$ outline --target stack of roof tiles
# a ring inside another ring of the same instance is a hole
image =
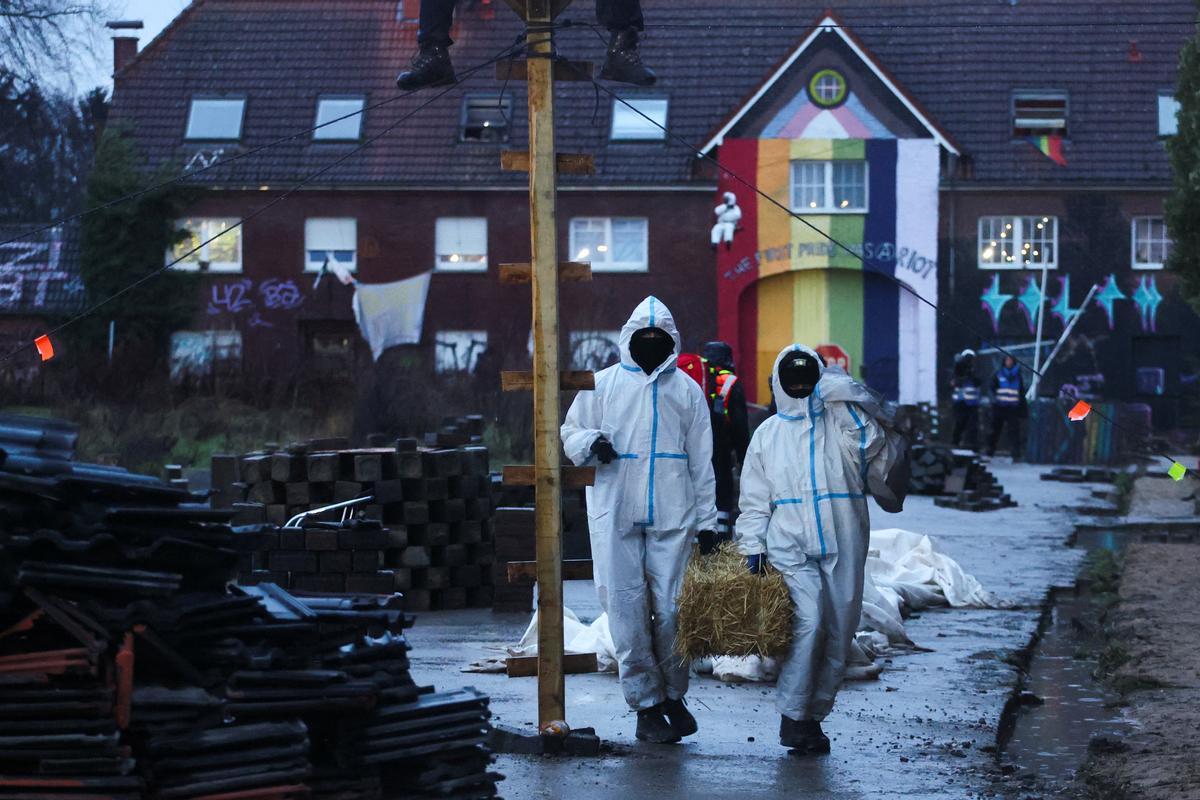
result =
[[[245,585],[267,581],[299,591],[404,592],[408,610],[449,609],[491,606],[493,597],[492,497],[487,448],[479,446],[419,450],[415,439],[401,439],[392,447],[348,449],[334,441],[293,445],[279,451],[212,457],[214,506],[230,506],[239,522],[274,524],[255,553],[246,555],[239,567],[239,581]],[[338,526],[341,510],[307,518],[297,527],[282,527],[289,519],[307,510],[370,497],[355,513],[362,515],[348,527]]]
[[[185,491],[149,477],[73,461],[75,429],[63,423],[0,416],[0,774],[0,798],[46,799],[287,800],[301,796],[346,799],[389,797],[493,798],[498,776],[488,771],[488,698],[471,689],[439,694],[411,681],[404,630],[411,624],[398,593],[297,595],[270,583],[241,588],[229,584],[241,552],[256,551],[264,535],[260,527],[233,528],[231,511],[210,509]]]

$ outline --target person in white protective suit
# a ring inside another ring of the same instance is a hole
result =
[[[623,694],[630,707],[637,711],[637,739],[667,744],[697,731],[697,723],[682,702],[688,686],[689,664],[673,653],[677,622],[677,600],[695,534],[715,531],[716,517],[710,412],[704,392],[695,381],[675,368],[682,344],[670,311],[657,299],[649,296],[638,305],[620,333],[620,362],[596,373],[594,391],[579,392],[560,431],[566,455],[577,465],[596,464],[596,478],[586,497],[596,587],[601,605],[608,614]]]
[[[844,676],[850,648],[860,619],[870,528],[866,494],[877,486],[877,497],[891,511],[898,492],[902,504],[904,488],[889,491],[885,481],[897,463],[904,463],[905,439],[891,428],[891,411],[879,397],[837,367],[827,367],[815,351],[797,344],[785,348],[777,358],[770,380],[779,412],[762,423],[752,438],[743,467],[735,540],[751,571],[760,572],[764,558],[783,574],[794,606],[793,641],[777,681],[781,744],[803,753],[827,753],[831,747],[819,724],[829,713]]]
[[[716,221],[711,231],[711,246],[715,250],[720,243],[725,242],[727,249],[731,248],[736,228],[742,217],[742,212],[736,201],[736,195],[732,192],[725,192],[723,196],[724,204],[717,206],[714,210]]]

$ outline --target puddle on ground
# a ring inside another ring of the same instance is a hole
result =
[[[1102,609],[1084,581],[1077,588],[1053,590],[1050,620],[1031,658],[1025,689],[1044,702],[1019,707],[1004,749],[1004,758],[1022,771],[1034,772],[1048,784],[1062,785],[1070,782],[1088,755],[1089,742],[1095,737],[1125,738],[1135,725],[1116,704],[1119,698],[1094,677],[1098,656],[1105,646],[1102,628]],[[1073,544],[1091,554],[1120,552],[1131,541],[1156,537],[1154,533],[1086,529],[1077,531]]]
[[[1089,741],[1095,736],[1121,737],[1129,731],[1131,724],[1114,704],[1116,696],[1107,692],[1093,676],[1098,645],[1095,635],[1097,614],[1088,593],[1056,589],[1051,620],[1031,660],[1026,689],[1044,701],[1041,705],[1026,705],[1018,711],[1011,736],[1005,748],[1005,755],[1019,770],[1034,772],[1046,783],[1062,785],[1070,781],[1087,756]]]

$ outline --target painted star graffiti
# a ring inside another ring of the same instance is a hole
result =
[[[994,333],[998,333],[999,327],[1000,314],[1005,304],[1015,296],[1008,294],[1001,294],[1000,289],[1000,278],[999,274],[994,274],[992,282],[988,289],[981,296],[982,307],[988,312],[991,318]]]
[[[1117,300],[1129,299],[1118,287],[1115,275],[1110,273],[1105,284],[1095,298],[1096,305],[1103,309],[1107,315],[1108,326],[1111,331],[1114,327],[1114,305]]]
[[[1057,277],[1060,285],[1060,291],[1051,310],[1063,326],[1069,325],[1071,320],[1083,311],[1082,307],[1071,309],[1070,304],[1070,276]]]
[[[1022,293],[1016,298],[1022,306],[1030,332],[1034,332],[1039,308],[1045,299],[1039,287],[1033,277],[1026,277]]]
[[[1156,324],[1157,310],[1163,299],[1156,286],[1156,280],[1154,276],[1142,276],[1138,286],[1131,298],[1138,308],[1143,332],[1156,332]]]

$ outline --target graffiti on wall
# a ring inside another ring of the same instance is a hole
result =
[[[62,263],[64,244],[61,229],[52,229],[43,237],[12,241],[0,246],[0,311],[12,312],[21,311],[42,312],[58,311],[75,306],[82,300],[84,289],[81,279]]]
[[[278,311],[294,310],[303,304],[305,298],[303,292],[293,280],[267,279],[256,284],[250,277],[236,280],[213,283],[206,311],[209,316],[231,315],[235,316],[248,315],[247,323],[252,327],[273,327],[273,323],[262,317],[261,310]]]
[[[1014,299],[1021,307],[1030,335],[1035,333],[1038,313],[1043,303],[1053,300],[1050,311],[1065,326],[1076,316],[1084,311],[1084,307],[1070,308],[1070,276],[1058,277],[1060,288],[1057,298],[1044,297],[1037,282],[1032,276],[1026,276],[1020,294],[1007,294],[1001,290],[1000,274],[993,274],[991,282],[980,296],[982,308],[988,313],[994,332],[998,333],[1002,309]],[[1115,306],[1118,301],[1131,300],[1138,309],[1142,332],[1155,332],[1157,313],[1163,297],[1157,288],[1155,275],[1141,276],[1131,296],[1124,293],[1118,284],[1115,274],[1110,274],[1095,296],[1093,303],[1105,313],[1109,329],[1115,327]]]
[[[1143,332],[1156,332],[1156,324],[1157,310],[1163,299],[1157,288],[1155,276],[1142,276],[1138,286],[1132,295],[1132,299],[1139,311],[1140,320]]]

